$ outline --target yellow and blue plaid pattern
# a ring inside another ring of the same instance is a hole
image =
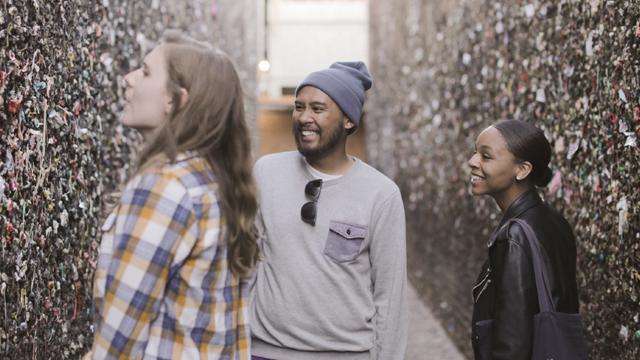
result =
[[[221,216],[216,184],[213,173],[205,160],[190,153],[179,156],[175,164],[149,170],[131,180],[122,194],[119,206],[105,221],[100,249],[100,257],[94,285],[94,330],[93,359],[218,359],[249,360],[248,285],[232,274],[227,262],[228,244],[223,230],[224,220]]]

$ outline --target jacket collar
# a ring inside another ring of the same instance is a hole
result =
[[[535,188],[532,188],[524,193],[511,204],[504,215],[499,224],[494,231],[487,245],[490,247],[494,242],[500,229],[512,219],[518,217],[525,211],[541,203],[542,201]]]

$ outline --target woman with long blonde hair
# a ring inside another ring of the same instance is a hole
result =
[[[247,315],[248,299],[247,277],[258,260],[257,231],[253,222],[257,209],[256,191],[251,171],[250,135],[245,119],[242,88],[235,69],[227,56],[209,46],[174,31],[166,32],[158,47],[146,56],[142,67],[126,75],[125,108],[121,121],[123,125],[139,130],[146,145],[139,157],[137,169],[121,194],[117,205],[104,222],[99,262],[94,285],[94,341],[92,350],[84,358],[97,359],[248,359],[250,338]]]

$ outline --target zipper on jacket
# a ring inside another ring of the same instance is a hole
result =
[[[491,272],[491,270],[489,267],[485,276],[477,285],[473,287],[472,292],[472,298],[475,304],[477,302],[481,295],[486,289],[492,280],[488,279],[489,276]],[[479,293],[477,297],[474,297],[474,293],[476,289],[481,286],[482,286],[482,288]]]

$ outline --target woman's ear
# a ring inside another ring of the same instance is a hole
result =
[[[180,88],[181,98],[180,103],[178,107],[178,109],[182,109],[188,100],[189,95],[187,90],[184,88]]]
[[[522,180],[526,179],[531,172],[532,170],[532,165],[529,161],[525,161],[517,165],[516,175],[516,179],[518,180]]]
[[[180,88],[180,102],[177,108],[175,109],[177,110],[181,109],[185,105],[188,100],[189,95],[187,90],[184,88]],[[168,99],[170,100],[165,103],[165,108],[164,110],[167,115],[170,114],[173,106],[173,99]]]

